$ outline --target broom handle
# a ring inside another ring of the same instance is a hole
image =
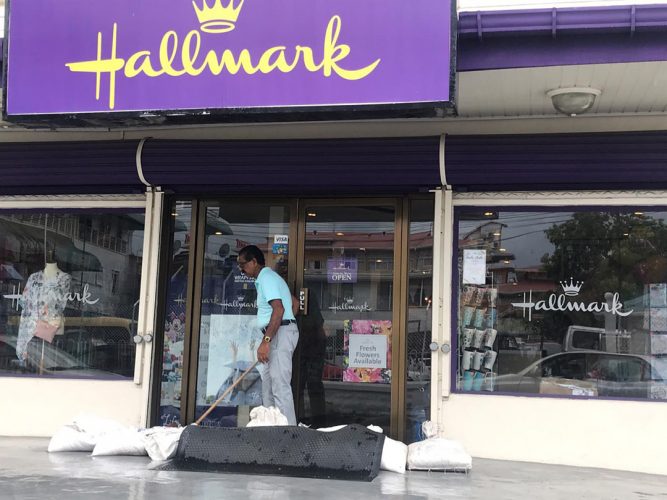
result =
[[[214,409],[251,371],[255,368],[259,361],[255,361],[245,372],[240,375],[238,379],[231,384],[223,393],[208,409],[195,423],[194,425],[199,425]]]

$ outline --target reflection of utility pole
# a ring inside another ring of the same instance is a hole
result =
[[[599,346],[605,351],[614,353],[617,352],[617,341],[616,343],[617,333],[616,318],[614,314],[608,311],[612,310],[612,306],[614,294],[611,292],[605,292],[604,297],[607,305],[607,309],[604,313],[604,345]]]

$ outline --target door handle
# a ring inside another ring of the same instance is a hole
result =
[[[308,308],[309,288],[301,288],[299,291],[299,311],[301,311],[302,315],[307,316],[308,314]]]
[[[449,354],[451,352],[451,348],[449,344],[448,343],[444,343],[440,345],[436,342],[432,342],[429,346],[430,350],[433,352],[435,352],[439,350],[441,351],[445,354]]]
[[[153,340],[153,336],[152,331],[148,333],[143,335],[138,334],[133,337],[133,340],[136,345],[140,344],[143,342],[147,343],[151,343]]]

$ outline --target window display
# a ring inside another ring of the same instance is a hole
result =
[[[462,386],[464,390],[493,390],[493,383],[495,376],[493,369],[498,353],[493,349],[497,332],[495,328],[497,316],[496,312],[497,288],[490,286],[481,286],[465,285],[461,296],[462,318],[462,332],[460,337],[459,364],[461,370]]]
[[[144,212],[127,211],[97,212],[80,210],[74,213],[59,210],[48,212],[20,211],[0,211],[0,375],[85,378],[126,379],[133,376],[136,345],[133,341],[137,322],[144,224]]]
[[[47,255],[45,268],[30,275],[20,299],[22,309],[16,347],[17,355],[20,362],[25,362],[29,359],[28,352],[28,345],[32,342],[36,342],[41,348],[39,367],[40,375],[44,371],[44,342],[52,344],[57,334],[64,335],[64,311],[69,293],[72,277],[59,269],[55,257],[55,252],[51,249]]]
[[[168,271],[169,281],[166,288],[164,325],[162,355],[162,364],[160,378],[161,384],[159,415],[159,422],[162,426],[179,422],[181,417],[180,413],[183,377],[186,319],[186,310],[188,274],[188,262],[190,251],[190,243],[192,208],[190,201],[176,201],[172,207],[171,248],[171,253],[168,265]]]
[[[631,209],[584,209],[577,211],[491,209],[485,208],[460,208],[456,213],[458,233],[458,300],[456,329],[457,355],[456,388],[460,391],[646,399],[667,399],[667,211]]]

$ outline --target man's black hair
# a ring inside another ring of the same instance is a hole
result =
[[[242,248],[239,252],[239,257],[244,257],[246,261],[249,261],[255,259],[260,266],[265,266],[265,258],[263,253],[257,246],[253,245],[249,245]]]

